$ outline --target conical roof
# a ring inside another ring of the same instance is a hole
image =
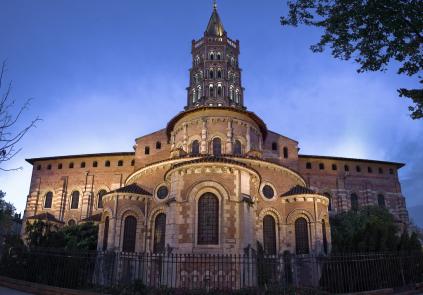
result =
[[[206,35],[217,36],[223,36],[224,32],[224,28],[218,13],[217,10],[216,4],[215,3],[213,10],[213,11],[206,29]]]

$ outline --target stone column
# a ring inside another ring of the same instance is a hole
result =
[[[233,135],[232,120],[228,120],[227,133],[227,137],[226,148],[225,153],[228,154],[232,154],[233,152]]]
[[[188,152],[188,135],[187,131],[188,125],[189,124],[185,123],[183,125],[183,150],[186,152]]]
[[[206,154],[207,152],[207,120],[205,119],[203,119],[202,122],[201,140],[200,153],[202,154]]]
[[[250,126],[248,123],[247,127],[246,138],[247,143],[246,146],[246,152],[249,152],[251,148],[251,133]]]

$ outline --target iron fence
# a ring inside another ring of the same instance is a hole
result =
[[[74,289],[112,288],[132,285],[136,283],[147,288],[222,290],[230,291],[243,289],[268,288],[306,287],[330,293],[346,293],[389,288],[401,288],[423,281],[423,253],[387,253],[321,256],[305,255],[287,255],[268,256],[251,253],[244,255],[178,254],[127,253],[121,252],[71,252],[38,250],[19,253],[11,253],[3,257],[0,266],[0,274],[23,280]]]

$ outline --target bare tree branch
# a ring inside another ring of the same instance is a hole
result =
[[[15,126],[22,117],[23,113],[28,109],[32,98],[26,100],[16,113],[13,112],[13,107],[15,104],[15,100],[11,99],[12,81],[7,84],[7,87],[0,99],[0,171],[14,171],[22,169],[21,167],[15,168],[5,168],[1,167],[5,162],[9,161],[17,155],[23,148],[17,148],[17,145],[28,132],[32,128],[36,127],[36,123],[41,120],[38,116],[25,127],[17,131],[13,130]],[[1,91],[6,70],[6,61],[3,61],[0,73],[0,89]]]

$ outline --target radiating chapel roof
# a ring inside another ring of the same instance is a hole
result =
[[[281,195],[282,196],[288,196],[304,194],[315,194],[317,193],[313,190],[305,187],[303,186],[297,185],[293,187],[288,191]]]

